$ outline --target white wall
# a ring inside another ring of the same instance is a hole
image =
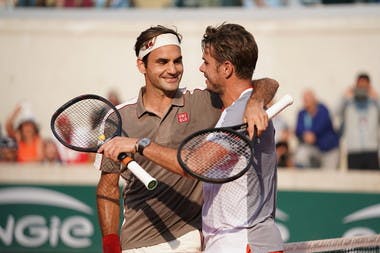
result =
[[[18,102],[28,100],[31,104],[44,136],[50,135],[49,123],[51,115],[56,108],[74,96],[85,93],[94,93],[105,96],[109,89],[114,88],[119,91],[123,100],[136,96],[138,89],[143,83],[142,76],[136,71],[133,47],[136,38],[142,30],[156,24],[175,25],[184,36],[183,47],[185,70],[182,85],[190,87],[203,86],[204,81],[198,69],[201,62],[200,40],[206,25],[218,25],[224,21],[240,23],[255,35],[259,48],[259,60],[255,73],[256,77],[269,76],[278,80],[281,85],[278,96],[288,93],[292,94],[296,100],[295,104],[284,113],[293,126],[300,103],[300,94],[306,86],[315,88],[318,96],[333,109],[344,90],[353,83],[356,75],[360,71],[367,71],[371,76],[376,89],[380,92],[380,5],[353,6],[274,9],[257,10],[253,9],[217,9],[187,10],[183,9],[151,10],[48,10],[0,10],[0,123],[4,124],[6,118]]]
[[[278,189],[284,191],[318,191],[345,192],[380,193],[380,171],[369,171],[351,170],[342,172],[338,171],[331,171],[311,169],[295,170],[297,169],[278,169]],[[68,185],[72,184],[77,185],[96,185],[99,179],[100,171],[93,168],[92,164],[84,165],[77,165],[65,166],[42,164],[35,164],[31,163],[25,164],[8,164],[4,163],[0,165],[0,184],[47,184]],[[123,183],[123,179],[119,182]]]

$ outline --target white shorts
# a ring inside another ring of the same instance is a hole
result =
[[[235,230],[230,233],[223,233],[217,234],[210,236],[205,236],[205,245],[206,247],[204,251],[206,253],[245,253],[248,242],[247,239],[247,230],[243,229],[244,230]]]
[[[201,236],[200,231],[194,230],[180,237],[175,240],[155,245],[147,247],[143,247],[134,249],[123,250],[122,253],[201,253]]]

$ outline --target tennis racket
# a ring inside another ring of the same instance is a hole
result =
[[[113,104],[104,98],[97,95],[89,94],[79,96],[72,99],[57,109],[51,119],[51,128],[54,135],[63,145],[71,149],[82,152],[86,152],[97,153],[97,151],[102,144],[116,136],[121,136],[122,132],[122,120],[120,114]],[[157,180],[148,174],[144,169],[125,153],[120,153],[118,156],[119,161],[127,168],[145,185],[148,190],[152,190],[156,188],[157,184]]]
[[[243,124],[231,127],[212,128],[199,131],[190,135],[180,144],[177,155],[178,162],[185,172],[202,181],[213,183],[225,183],[236,179],[243,175],[252,165],[254,152],[252,142],[246,135],[247,124]],[[290,95],[286,95],[266,110],[269,120],[294,102]]]

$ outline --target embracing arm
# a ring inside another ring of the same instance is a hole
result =
[[[263,78],[261,79],[253,80],[253,85],[254,91],[251,97],[251,101],[252,99],[257,100],[259,100],[263,102],[264,106],[268,105],[272,100],[274,97],[279,87],[279,83],[275,80],[270,78]]]
[[[257,134],[260,136],[265,129],[267,128],[268,124],[268,117],[265,111],[265,106],[271,102],[275,95],[279,86],[278,82],[276,80],[269,78],[261,78],[263,79],[254,80],[252,81],[253,89],[252,95],[248,101],[244,115],[244,121],[249,124],[247,129],[251,139],[254,134],[254,130],[256,127]]]

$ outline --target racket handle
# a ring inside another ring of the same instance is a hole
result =
[[[284,96],[270,107],[266,110],[269,119],[273,118],[275,116],[288,106],[292,104],[293,102],[294,101],[292,96],[288,94]]]
[[[125,165],[126,165],[129,170],[143,183],[148,190],[152,190],[156,188],[158,183],[157,180],[147,173],[141,166],[125,153],[120,153],[118,157],[119,160]]]

